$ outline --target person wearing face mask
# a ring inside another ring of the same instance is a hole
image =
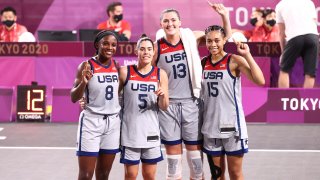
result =
[[[251,37],[249,39],[250,42],[278,42],[279,40],[279,29],[277,25],[276,24],[275,17],[276,19],[276,14],[274,10],[272,9],[266,9],[264,10],[263,11],[263,24],[260,26],[255,28],[253,32]]]
[[[2,25],[0,25],[0,42],[17,42],[19,41],[19,37],[24,33],[28,32],[26,27],[15,22],[17,21],[16,11],[14,8],[10,7],[5,7],[5,8],[1,10],[1,19]]]
[[[262,26],[264,21],[263,16],[263,10],[258,8],[259,9],[255,9],[252,13],[250,19],[250,23],[254,28],[251,30],[249,30],[243,31],[244,36],[248,39],[250,39],[254,34],[258,34],[256,32],[259,27]]]
[[[263,42],[279,42],[280,39],[279,34],[279,28],[277,24],[276,23],[276,14],[275,10],[271,9],[266,9],[265,11],[264,9],[264,13],[263,17],[264,19],[263,26],[264,28],[266,33],[264,37]]]
[[[260,27],[263,25],[264,21],[263,14],[263,10],[259,8],[257,8],[252,12],[249,23],[253,26],[253,29],[248,30],[232,29],[232,34],[237,33],[239,32],[243,34],[247,40],[245,41],[253,41],[249,39],[258,39],[255,37],[260,37],[264,35],[264,33],[259,31],[259,27]],[[227,41],[231,41],[231,37],[230,39]],[[244,42],[243,40],[242,42]]]
[[[107,7],[106,11],[109,18],[105,21],[98,24],[97,29],[106,30],[111,30],[118,34],[119,36],[119,41],[129,41],[131,36],[131,27],[130,23],[124,20],[123,19],[123,7],[121,2],[111,2]]]

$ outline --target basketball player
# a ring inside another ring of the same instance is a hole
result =
[[[125,165],[125,180],[137,179],[140,159],[142,163],[142,174],[144,179],[153,180],[155,179],[157,162],[163,160],[160,145],[160,134],[158,114],[158,109],[166,110],[169,104],[168,93],[168,79],[166,73],[159,68],[152,66],[151,64],[154,53],[154,45],[152,40],[147,37],[142,37],[137,43],[136,53],[138,57],[138,65],[125,66],[120,69],[120,89],[123,89],[123,117],[121,129],[121,143],[122,149],[120,162]]]
[[[100,31],[97,35],[94,41],[94,46],[97,51],[97,55],[83,62],[79,65],[77,74],[74,85],[71,91],[71,98],[73,103],[80,100],[85,93],[86,104],[86,108],[80,113],[77,140],[77,152],[79,167],[79,172],[78,179],[91,179],[95,170],[96,180],[104,180],[108,178],[115,156],[115,154],[119,152],[120,134],[120,120],[119,115],[120,107],[118,99],[119,80],[117,63],[112,59],[116,51],[118,41],[116,35],[110,31]]]
[[[204,69],[203,73],[202,90],[202,97],[204,102],[203,117],[203,125],[201,131],[204,137],[203,151],[207,154],[211,156],[215,166],[219,168],[222,176],[218,179],[224,180],[225,164],[225,155],[227,155],[227,161],[229,176],[231,180],[239,180],[243,179],[242,166],[243,155],[248,152],[248,138],[245,118],[241,101],[241,74],[243,74],[257,85],[263,86],[265,83],[264,77],[261,70],[254,60],[247,44],[236,42],[237,50],[240,55],[229,54],[224,51],[224,45],[227,41],[225,31],[221,26],[209,26],[206,30],[206,46],[211,54],[203,58],[202,63]]]
[[[204,37],[204,32],[200,31],[192,31],[189,29],[180,29],[181,24],[179,12],[174,9],[166,9],[161,13],[160,24],[164,33],[164,37],[158,40],[155,45],[156,52],[154,58],[153,63],[168,73],[170,103],[167,111],[160,111],[159,116],[160,122],[161,142],[165,145],[167,157],[167,170],[166,179],[182,179],[182,140],[185,143],[187,151],[187,160],[190,170],[190,179],[202,179],[203,175],[202,154],[201,150],[202,144],[202,136],[200,130],[202,124],[199,111],[199,103],[198,99],[200,94],[202,69],[199,56],[197,46]],[[224,26],[227,29],[230,37],[231,32],[231,28],[227,9],[221,4],[211,4],[209,1],[209,4],[222,18]],[[190,42],[187,47],[187,42]]]

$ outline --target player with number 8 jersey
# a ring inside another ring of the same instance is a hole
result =
[[[80,115],[77,136],[77,152],[79,167],[78,179],[92,179],[94,173],[97,180],[104,179],[108,179],[116,153],[120,152],[120,130],[121,122],[119,113],[121,108],[119,102],[118,96],[119,86],[119,75],[118,71],[119,67],[114,60],[113,57],[116,51],[118,43],[117,35],[111,31],[105,30],[97,34],[94,41],[94,46],[96,50],[96,55],[88,60],[84,61],[79,65],[73,88],[71,90],[71,98],[72,102],[80,101],[84,102],[83,97],[85,94],[85,99],[86,105]]]
[[[119,82],[118,71],[114,60],[110,61],[110,65],[103,65],[93,58],[88,61],[91,67],[93,73],[92,77],[90,81],[88,81],[87,87],[85,93],[86,101],[87,99],[86,106],[86,110],[95,113],[104,115],[105,114],[114,114],[119,112],[121,108],[119,104],[118,91],[119,86]]]

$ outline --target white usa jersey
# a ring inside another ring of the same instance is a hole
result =
[[[102,65],[97,61],[92,58],[88,61],[93,72],[93,76],[88,82],[85,92],[85,96],[87,101],[86,104],[86,110],[90,112],[103,115],[108,114],[114,114],[119,112],[121,108],[119,104],[118,92],[119,84],[119,79],[118,70],[115,61],[111,60],[110,64],[107,66]]]
[[[123,95],[123,100],[124,104],[123,109],[123,117],[121,133],[121,145],[134,148],[146,148],[155,147],[160,145],[160,131],[158,115],[158,110],[157,97],[154,92],[158,89],[158,84],[160,80],[160,69],[156,67],[152,67],[152,69],[149,73],[144,75],[140,73],[137,69],[135,65],[131,65],[133,66],[128,66],[128,73],[126,81],[124,84]]]
[[[162,69],[167,73],[168,77],[168,84],[169,98],[192,98],[191,81],[190,82],[189,70],[187,62],[187,58],[185,50],[181,40],[175,46],[168,43],[163,37],[157,41],[158,47],[158,53],[157,66]]]
[[[214,64],[211,61],[211,54],[207,57],[203,58],[202,63],[203,67],[202,96],[204,101],[204,105],[203,124],[201,131],[207,138],[228,138],[232,136],[238,136],[242,139],[247,138],[247,131],[243,109],[242,104],[241,88],[241,84],[240,77],[236,77],[232,75],[229,66],[231,54],[226,54],[222,59]]]

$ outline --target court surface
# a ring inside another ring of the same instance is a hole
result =
[[[66,180],[77,179],[78,168],[77,159],[75,155],[75,148],[77,124],[43,123],[0,123],[0,180]],[[249,139],[249,153],[245,155],[243,167],[245,179],[250,180],[293,180],[297,179],[320,180],[320,124],[252,124],[248,123]],[[123,179],[123,165],[119,163],[119,154],[118,154],[113,166],[110,177],[111,180]],[[165,179],[166,165],[165,161],[158,163],[157,179]],[[185,158],[183,158],[183,179],[188,179],[188,167]],[[210,179],[209,169],[205,158],[205,178]],[[142,179],[140,172],[138,179]]]

